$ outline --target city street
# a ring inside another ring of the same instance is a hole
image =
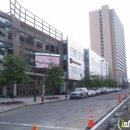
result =
[[[0,129],[3,130],[32,130],[33,123],[35,122],[40,130],[84,130],[87,126],[89,110],[91,109],[94,118],[93,118],[95,122],[97,121],[106,114],[118,104],[118,94],[120,93],[123,98],[126,92],[127,96],[130,90],[126,89],[119,92],[116,92],[93,97],[91,97],[83,99],[79,99],[67,100],[49,103],[33,106],[26,107],[15,110],[1,114],[0,115]]]

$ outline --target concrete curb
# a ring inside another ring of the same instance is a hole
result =
[[[130,99],[130,95],[129,97],[124,100],[124,101],[119,104],[111,111],[104,117],[94,126],[89,130],[103,130],[107,129],[108,125],[109,127],[109,122],[111,118],[113,118],[115,113],[119,111],[124,104],[126,104],[126,102]],[[87,128],[86,127],[86,129],[87,129]]]
[[[45,104],[50,103],[64,101],[70,99],[68,98],[66,99],[62,99],[53,101],[43,102],[32,104],[23,103],[26,105],[24,105],[18,106],[18,107],[6,110],[5,110],[1,112],[0,113],[0,114],[11,111],[25,107],[27,107],[32,106]]]

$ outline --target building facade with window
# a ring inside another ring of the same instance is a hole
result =
[[[104,5],[98,10],[92,11],[89,13],[90,29],[90,43],[91,49],[97,53],[99,55],[107,60],[109,65],[109,77],[115,80],[120,84],[118,85],[123,85],[123,83],[127,82],[127,72],[126,57],[125,42],[124,33],[124,29],[123,25],[120,20],[114,9],[109,9],[108,5]],[[121,78],[122,80],[122,81],[120,80]]]
[[[84,48],[79,44],[75,41],[69,37],[68,36],[66,40],[63,40],[63,65],[64,73],[67,89],[68,90],[70,90],[76,87],[80,87],[80,80],[84,77],[85,71],[84,53]]]
[[[108,72],[108,63],[105,58],[102,57],[97,54],[92,50],[88,48],[89,49],[85,49],[85,71],[89,73],[91,75],[96,75],[100,78],[104,79],[109,77]]]
[[[25,60],[25,62],[26,66],[30,68],[30,72],[26,72],[32,79],[36,80],[36,95],[47,94],[51,94],[52,90],[44,86],[44,78],[46,70],[47,69],[41,68],[36,68],[36,72],[34,71],[35,69],[35,53],[40,53],[57,54],[61,56],[59,57],[63,56],[63,44],[62,42],[63,34],[59,31],[29,11],[27,10],[23,7],[15,0],[15,2],[10,1],[10,13],[8,14],[1,11],[0,12],[0,71],[4,70],[1,63],[5,55],[10,54],[16,55]],[[14,95],[17,96],[33,96],[34,94],[34,84],[30,85],[21,85],[15,85],[14,90]],[[11,91],[11,86],[6,86],[2,88],[0,88],[0,96],[9,96],[9,95]],[[60,66],[63,67],[62,63],[62,57],[60,59]],[[55,90],[56,93],[60,93],[60,88]],[[22,55],[25,54],[25,56]]]

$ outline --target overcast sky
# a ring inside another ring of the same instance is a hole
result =
[[[64,37],[69,36],[85,48],[87,48],[90,46],[89,23],[89,12],[95,10],[100,9],[102,5],[109,5],[110,10],[111,9],[115,9],[116,12],[121,21],[124,26],[125,38],[126,50],[127,66],[128,74],[128,78],[130,78],[130,57],[129,59],[130,53],[130,42],[129,38],[130,30],[130,7],[128,2],[130,1],[126,0],[17,0],[19,3],[21,5],[51,25],[63,33]],[[0,10],[5,12],[9,12],[9,0],[1,0],[0,5]]]

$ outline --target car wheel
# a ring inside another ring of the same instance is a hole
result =
[[[84,98],[83,97],[83,95],[80,95],[80,99]]]
[[[74,98],[69,98],[72,99]]]
[[[88,94],[86,94],[86,98],[88,98]]]

